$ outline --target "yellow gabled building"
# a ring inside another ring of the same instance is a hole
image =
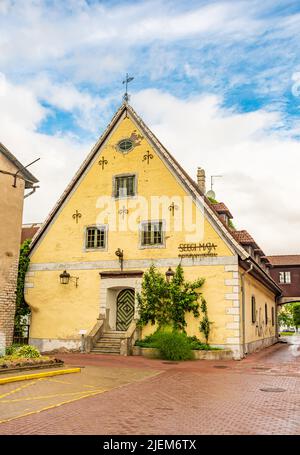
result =
[[[79,349],[83,333],[87,350],[92,350],[101,339],[104,352],[119,351],[123,354],[130,354],[132,345],[137,336],[136,323],[138,312],[135,296],[140,290],[143,274],[153,263],[164,273],[170,268],[174,269],[181,262],[187,280],[205,277],[203,293],[208,305],[208,317],[213,322],[209,344],[231,349],[235,358],[239,359],[246,353],[274,343],[276,339],[276,296],[280,294],[280,290],[270,276],[263,260],[255,250],[251,251],[251,242],[246,246],[228,226],[228,216],[215,208],[204,195],[204,173],[200,169],[197,183],[193,181],[138,116],[128,103],[124,102],[86,159],[34,238],[31,247],[31,261],[26,283],[26,299],[31,308],[30,342],[44,351],[61,348]],[[198,320],[187,314],[187,333],[201,338]],[[152,325],[143,329],[142,337],[155,330]]]

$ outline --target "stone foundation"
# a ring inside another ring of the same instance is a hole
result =
[[[246,343],[246,353],[249,354],[259,351],[263,349],[276,343],[278,340],[276,336],[271,337],[258,340],[248,343]]]
[[[37,347],[40,352],[50,352],[55,350],[59,350],[63,349],[71,351],[80,351],[81,347],[81,340],[79,339],[46,339],[34,338],[30,338],[28,343],[36,347]]]

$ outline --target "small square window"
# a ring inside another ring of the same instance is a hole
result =
[[[279,283],[282,284],[290,284],[291,282],[291,272],[285,272],[281,271],[283,272],[279,272]]]
[[[164,241],[163,234],[163,223],[160,221],[156,222],[146,222],[142,223],[141,232],[141,246],[150,246],[163,245]]]
[[[101,226],[97,227],[90,227],[86,228],[86,241],[85,243],[86,249],[104,249],[106,246],[106,227],[104,226]]]
[[[114,186],[114,197],[117,198],[122,198],[135,196],[136,192],[136,176],[134,175],[128,175],[126,176],[119,176],[115,177]]]

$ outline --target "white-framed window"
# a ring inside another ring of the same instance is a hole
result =
[[[290,284],[291,282],[291,272],[287,272],[281,271],[283,272],[279,272],[279,283],[282,284]]]
[[[97,249],[106,249],[107,243],[107,226],[103,225],[104,226],[87,226],[85,232],[85,248],[86,250]]]
[[[145,221],[141,223],[140,236],[140,241],[141,247],[155,247],[164,246],[164,225],[163,221]]]
[[[123,175],[115,176],[113,185],[114,189],[113,193],[115,198],[123,198],[132,197],[136,195],[136,175],[134,174],[125,174],[127,175]]]

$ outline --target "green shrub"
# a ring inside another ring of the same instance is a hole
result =
[[[182,333],[175,331],[171,332],[162,332],[157,339],[157,346],[160,352],[162,358],[168,360],[186,360],[193,359],[193,354],[192,350],[191,345],[185,333]]]
[[[17,357],[28,358],[35,358],[40,357],[40,353],[37,348],[31,345],[24,345],[17,349],[16,353],[15,353]]]
[[[167,330],[157,330],[157,331],[141,340],[136,341],[135,345],[144,348],[155,348],[159,349],[160,341],[164,335],[161,334],[168,333],[173,334],[174,332],[172,330],[168,332]],[[221,348],[212,347],[208,344],[201,342],[196,336],[190,337],[185,334],[186,333],[175,332],[181,335],[186,338],[191,350],[220,350]]]
[[[17,351],[20,347],[21,346],[17,344],[13,344],[10,346],[6,347],[5,351],[5,355],[12,356],[10,355],[15,355]]]

